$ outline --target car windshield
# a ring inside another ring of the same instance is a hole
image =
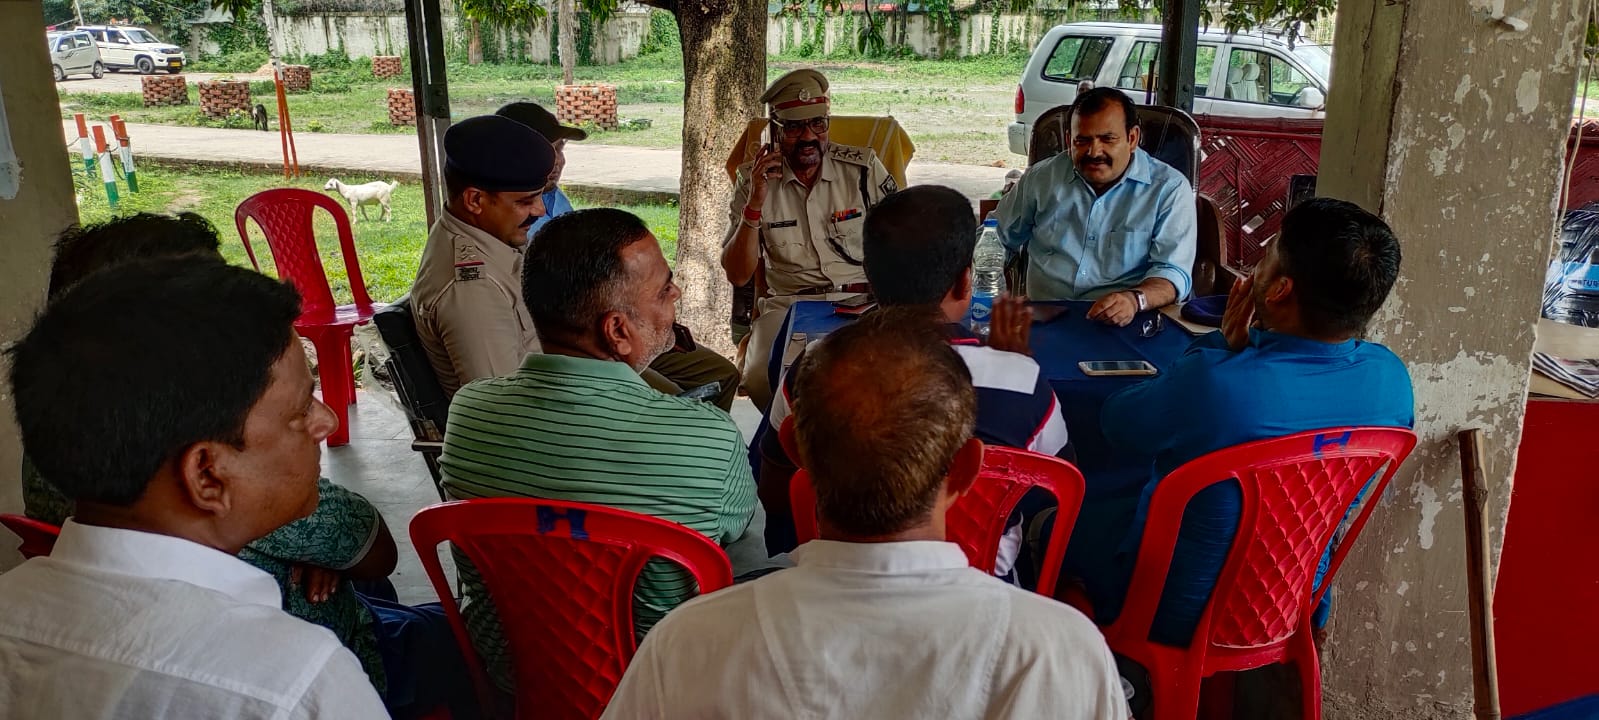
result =
[[[1293,54],[1324,82],[1330,83],[1331,75],[1332,56],[1326,47],[1321,45],[1298,44],[1293,49]]]
[[[155,37],[146,31],[141,29],[123,30],[127,37],[134,43],[155,43],[159,42]]]

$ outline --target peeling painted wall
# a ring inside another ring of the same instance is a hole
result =
[[[45,45],[38,42],[38,28],[42,26],[42,4],[36,1],[0,3],[0,47],[6,48],[4,61],[0,63],[0,88],[9,131],[21,170],[15,199],[0,199],[0,324],[0,346],[17,338],[30,326],[37,308],[44,300],[53,238],[77,219],[69,159],[62,151],[65,143],[59,118],[57,93],[49,77]],[[9,389],[3,380],[10,368],[0,357],[0,512],[21,512],[20,443],[11,408]],[[11,546],[0,540],[0,570],[5,570]]]
[[[1416,388],[1419,447],[1386,496],[1337,580],[1332,642],[1323,656],[1326,706],[1329,718],[1452,718],[1469,716],[1472,705],[1460,466],[1453,434],[1462,428],[1483,427],[1488,435],[1492,558],[1497,560],[1521,426],[1544,267],[1553,237],[1561,163],[1576,78],[1581,19],[1588,3],[1577,0],[1343,0],[1339,5],[1335,75],[1324,137],[1319,193],[1351,200],[1382,215],[1402,241],[1406,258],[1393,296],[1373,323],[1372,335],[1406,359]],[[1523,32],[1495,18],[1498,9],[1528,24]]]

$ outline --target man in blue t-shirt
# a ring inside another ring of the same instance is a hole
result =
[[[1105,508],[1084,508],[1084,518],[1098,516],[1081,532],[1100,535],[1087,543],[1074,536],[1066,568],[1085,582],[1102,624],[1119,613],[1155,487],[1170,471],[1205,454],[1252,441],[1341,426],[1413,427],[1414,405],[1410,378],[1403,362],[1384,346],[1359,339],[1371,318],[1385,300],[1398,275],[1401,253],[1397,238],[1379,218],[1348,202],[1318,197],[1295,208],[1284,218],[1281,235],[1255,268],[1252,278],[1235,285],[1220,331],[1199,337],[1177,362],[1156,377],[1112,395],[1102,410],[1103,433],[1110,444],[1152,455],[1152,478],[1136,500],[1110,501]],[[1167,644],[1187,645],[1217,580],[1239,521],[1241,494],[1235,481],[1202,490],[1188,505],[1151,637]],[[1326,601],[1317,614],[1318,625],[1326,620]],[[1109,517],[1120,519],[1120,528],[1102,521]]]
[[[640,374],[650,386],[671,396],[695,390],[714,382],[719,384],[718,390],[707,398],[724,411],[729,411],[738,391],[742,376],[732,362],[708,347],[684,347],[681,342],[679,347],[661,356]],[[573,211],[573,205],[558,185],[566,162],[564,151],[567,141],[583,141],[589,136],[583,129],[561,124],[556,117],[540,105],[530,102],[514,102],[500,108],[495,113],[524,124],[541,134],[554,148],[555,162],[542,197],[545,213],[530,226],[527,235],[530,244],[536,234],[549,220]],[[686,335],[686,328],[679,337]]]

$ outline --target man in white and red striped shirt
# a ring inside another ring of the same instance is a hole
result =
[[[867,213],[863,234],[864,269],[877,302],[884,306],[924,306],[945,319],[952,344],[971,372],[978,400],[975,436],[986,443],[1070,458],[1067,430],[1055,395],[1036,362],[1028,356],[985,346],[961,324],[971,303],[973,285],[971,269],[978,227],[968,199],[948,187],[926,185],[908,188],[884,199]],[[768,414],[770,428],[762,437],[759,494],[768,514],[768,550],[775,553],[793,549],[794,539],[786,486],[797,465],[781,446],[777,431],[789,414],[795,383],[791,373],[785,373]],[[1021,542],[1021,527],[1013,523],[1002,543],[995,574],[1004,576],[1011,573]]]

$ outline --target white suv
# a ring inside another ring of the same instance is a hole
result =
[[[1286,39],[1270,33],[1232,34],[1217,30],[1200,31],[1195,66],[1194,113],[1249,117],[1322,118],[1333,59],[1325,47],[1301,42],[1290,47]],[[1019,85],[1015,105],[1016,121],[1007,127],[1010,151],[1026,156],[1033,121],[1045,111],[1074,101],[1080,81],[1123,89],[1140,104],[1154,103],[1153,82],[1161,46],[1161,25],[1148,24],[1087,22],[1058,25],[1045,35],[1028,61]]]
[[[123,26],[82,26],[76,29],[92,34],[99,48],[104,66],[112,70],[135,69],[142,74],[149,74],[161,69],[174,74],[181,72],[185,64],[185,55],[179,47],[157,40],[154,35],[142,28]]]

